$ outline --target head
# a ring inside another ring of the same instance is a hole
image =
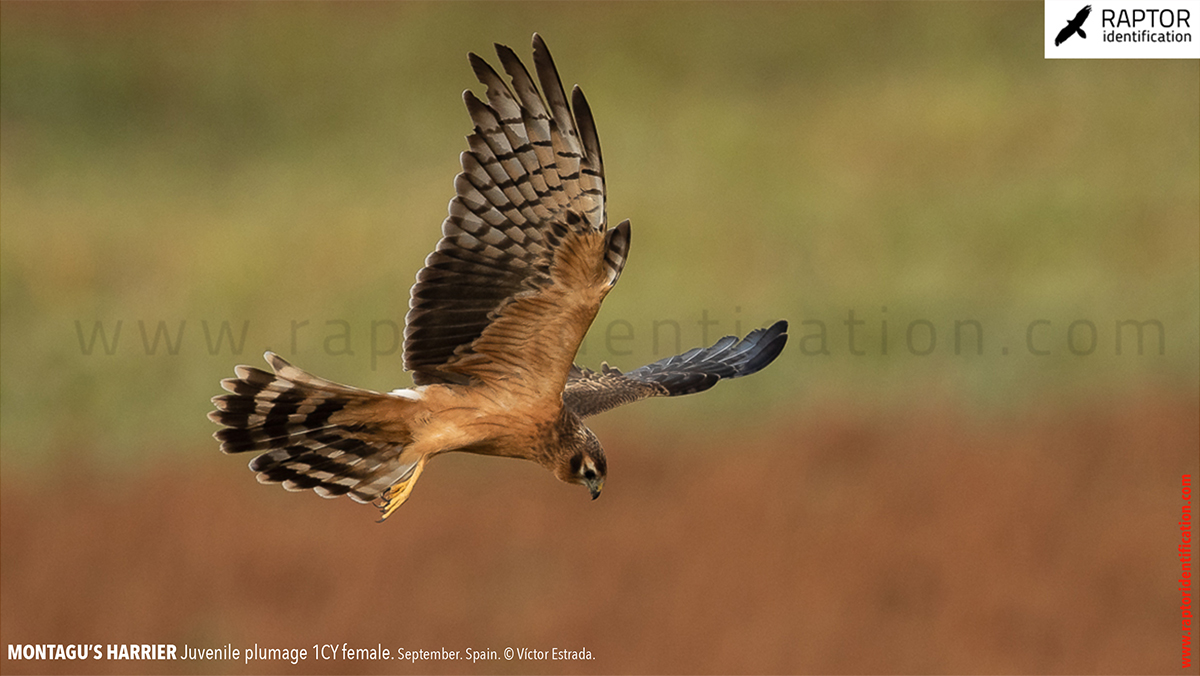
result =
[[[585,426],[580,423],[563,445],[563,459],[554,470],[559,479],[565,482],[583,485],[588,489],[593,499],[598,498],[605,482],[607,464],[604,452],[596,436]]]

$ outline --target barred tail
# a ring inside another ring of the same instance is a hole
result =
[[[264,355],[275,374],[247,366],[237,366],[237,378],[223,380],[220,385],[230,393],[212,398],[215,408],[207,417],[225,427],[214,434],[224,453],[262,452],[248,464],[260,483],[281,483],[289,492],[310,489],[325,497],[347,495],[361,503],[379,500],[392,485],[403,481],[409,490],[419,471],[420,457],[405,457],[402,452],[412,438],[403,422],[406,411],[419,395],[405,391],[389,395],[334,383],[300,370],[269,351]]]

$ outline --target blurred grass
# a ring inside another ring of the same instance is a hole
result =
[[[630,266],[598,319],[581,362],[636,366],[673,350],[669,332],[655,351],[653,321],[679,321],[683,349],[700,343],[702,312],[717,321],[707,338],[783,318],[792,320],[792,343],[777,365],[753,381],[690,400],[615,413],[597,429],[641,419],[704,430],[732,414],[777,420],[820,398],[907,402],[945,397],[985,411],[1049,399],[1120,395],[1148,384],[1195,393],[1200,372],[1200,69],[1196,62],[1044,61],[1041,9],[1037,3],[280,4],[6,3],[0,21],[0,229],[1,452],[5,464],[75,447],[122,460],[194,447],[213,427],[203,417],[218,380],[270,347],[324,377],[376,389],[407,385],[398,354],[370,360],[370,322],[403,319],[412,277],[436,241],[469,123],[458,94],[474,82],[464,55],[502,41],[527,58],[530,33],[544,34],[567,84],[580,82],[589,96],[604,145],[611,219],[632,218],[635,241]],[[1115,320],[1161,320],[1167,335],[1165,356],[1113,355]],[[178,354],[145,355],[137,321],[186,328]],[[241,355],[205,348],[204,322],[250,326]],[[82,354],[76,321],[88,339],[96,321],[123,328],[115,354]],[[933,322],[940,339],[932,355],[915,357],[904,348],[904,329],[916,318]],[[951,330],[963,318],[985,326],[985,355],[954,355]],[[1098,349],[1084,358],[1067,351],[1066,328],[1081,318],[1097,325]],[[799,348],[808,320],[825,322],[830,355],[810,357]],[[1054,354],[1039,358],[1024,351],[1025,325],[1039,318],[1054,322],[1038,338]],[[605,330],[619,320],[633,327],[628,356],[605,349]],[[845,321],[851,308],[862,320],[856,357],[848,351]],[[889,321],[889,355],[880,354],[880,321]],[[295,347],[291,350],[291,322],[307,320]]]

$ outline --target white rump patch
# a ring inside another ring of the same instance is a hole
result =
[[[409,400],[416,401],[420,399],[422,395],[423,386],[418,388],[407,388],[394,390],[388,393],[389,395]]]

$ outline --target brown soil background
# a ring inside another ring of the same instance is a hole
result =
[[[52,662],[0,662],[4,672],[486,673],[684,673],[882,672],[897,673],[1179,673],[1180,667],[1178,560],[1181,473],[1197,474],[1200,416],[1195,398],[1147,392],[1119,403],[1097,403],[980,419],[933,406],[900,414],[835,406],[808,412],[781,429],[682,437],[604,430],[612,470],[604,497],[593,503],[579,490],[549,480],[533,465],[481,458],[445,456],[426,474],[409,504],[382,526],[367,507],[257,485],[233,457],[192,467],[164,465],[139,474],[94,472],[78,457],[34,480],[6,474],[2,494],[2,604],[5,643],[172,643],[197,647],[309,647],[318,643],[432,649],[587,648],[594,661],[318,662]]]

